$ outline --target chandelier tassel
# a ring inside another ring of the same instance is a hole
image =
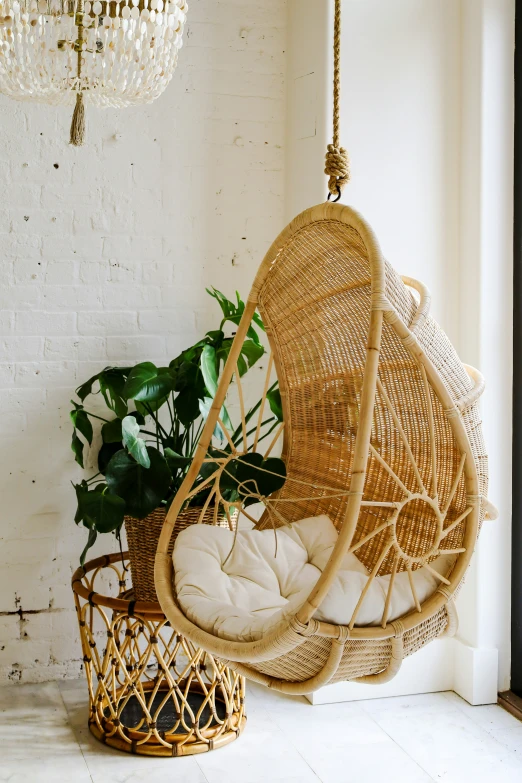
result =
[[[86,127],[85,116],[85,109],[83,97],[83,91],[78,91],[76,97],[76,103],[72,118],[70,134],[70,143],[75,146],[81,146],[84,144]]]

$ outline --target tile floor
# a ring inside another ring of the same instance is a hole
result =
[[[248,725],[241,739],[227,747],[198,757],[171,759],[152,759],[129,756],[97,743],[87,729],[86,691],[83,681],[0,688],[0,781],[12,783],[173,783],[289,783],[375,783],[427,783],[434,780],[450,783],[522,783],[522,724],[498,706],[471,707],[452,692],[313,707],[303,698],[284,697],[250,684],[247,699]]]

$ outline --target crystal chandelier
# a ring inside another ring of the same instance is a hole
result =
[[[0,91],[16,99],[39,101],[54,104],[76,101],[71,128],[71,144],[83,144],[85,130],[84,99],[97,106],[123,107],[134,104],[150,103],[161,94],[170,80],[177,63],[178,50],[182,47],[182,34],[188,8],[185,0],[42,0],[0,0]]]

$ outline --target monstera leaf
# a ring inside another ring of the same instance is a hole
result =
[[[141,465],[129,454],[124,450],[120,450],[111,458],[106,471],[106,480],[111,493],[117,495],[125,500],[125,513],[139,519],[143,518],[156,508],[167,495],[171,479],[171,472],[165,459],[161,453],[154,448],[147,446],[147,452],[150,462],[150,468],[146,468]]]
[[[267,497],[281,488],[286,480],[286,465],[280,458],[270,458],[264,459],[260,453],[247,453],[228,463],[220,478],[220,489],[222,493],[230,490],[235,491],[246,507],[260,501],[258,496]]]
[[[123,396],[127,399],[131,399],[142,402],[156,402],[166,397],[172,391],[174,384],[172,376],[168,368],[157,368],[152,362],[144,362],[135,366],[129,374],[123,390]]]
[[[109,493],[107,485],[103,484],[99,484],[95,489],[82,493],[79,497],[79,511],[86,526],[97,531],[99,533],[107,533],[112,532],[117,529],[122,525],[125,511],[125,501],[120,497]]]

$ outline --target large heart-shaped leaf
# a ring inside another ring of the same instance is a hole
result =
[[[220,491],[233,490],[242,498],[245,508],[259,501],[258,495],[266,498],[282,487],[286,479],[286,465],[280,458],[270,458],[264,459],[260,453],[247,453],[228,463],[220,478]]]
[[[177,395],[174,402],[174,406],[177,416],[184,427],[189,427],[200,415],[200,401],[198,397],[190,388],[186,388]]]
[[[142,402],[155,402],[167,396],[173,390],[173,379],[168,368],[157,368],[152,362],[144,362],[135,366],[130,373],[125,384],[123,391],[123,396],[127,399],[132,399]]]
[[[152,447],[146,447],[150,461],[150,468],[145,468],[134,460],[125,450],[121,450],[114,455],[107,466],[106,475],[106,480],[111,492],[119,496],[125,500],[125,513],[140,519],[146,516],[157,507],[167,496],[171,480],[171,472],[165,459],[159,451]]]
[[[122,437],[124,445],[137,462],[145,468],[150,468],[150,459],[146,447],[145,441],[139,437],[140,433],[140,428],[135,418],[131,416],[127,416],[122,421]]]
[[[103,443],[98,453],[97,463],[99,472],[105,475],[109,462],[115,454],[123,448],[122,442],[107,443]]]
[[[109,494],[107,485],[98,485],[96,489],[81,493],[79,499],[79,503],[84,522],[87,522],[88,527],[93,528],[100,533],[107,533],[112,532],[120,527],[123,522],[125,510],[125,501],[120,497],[114,494]]]
[[[190,392],[200,398],[204,398],[206,391],[205,384],[198,360],[193,361],[185,361],[175,370],[170,370],[175,374],[174,391],[179,392],[190,390]]]
[[[192,461],[192,457],[185,457],[177,453],[172,449],[167,447],[164,451],[164,455],[173,475],[177,470],[186,468],[190,465]]]
[[[102,426],[101,431],[103,443],[109,444],[110,443],[121,443],[122,439],[122,421],[119,417],[111,421],[107,422]]]

